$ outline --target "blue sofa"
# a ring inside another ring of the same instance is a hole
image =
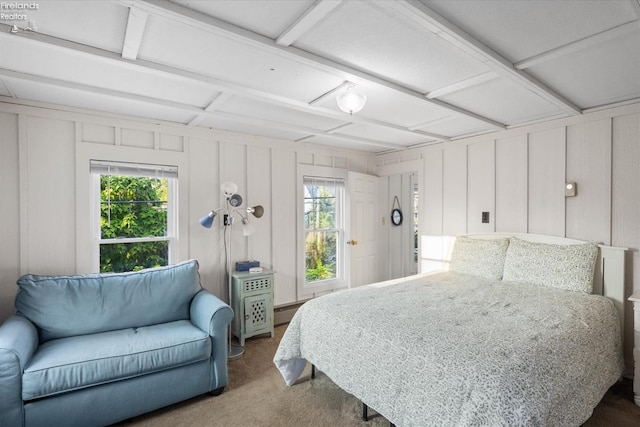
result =
[[[25,275],[18,280],[19,289],[16,298],[16,315],[5,321],[0,328],[0,426],[84,426],[107,425],[208,392],[214,395],[220,394],[227,383],[227,327],[234,315],[229,306],[201,287],[197,262],[193,260],[176,265],[127,273],[62,276]]]

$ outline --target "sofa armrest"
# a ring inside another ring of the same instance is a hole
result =
[[[7,426],[23,426],[22,376],[24,368],[38,347],[38,332],[34,325],[28,320],[21,316],[12,316],[0,326],[0,425]]]
[[[228,381],[228,374],[227,365],[228,355],[227,336],[228,326],[232,321],[234,314],[231,307],[209,292],[205,290],[200,290],[193,299],[191,303],[190,310],[191,322],[197,327],[206,332],[211,336],[212,342],[212,352],[211,357],[212,368],[209,391],[220,389],[227,385]]]
[[[231,323],[234,314],[230,306],[225,303],[207,290],[202,290],[196,294],[191,303],[190,312],[191,322],[200,329],[208,333],[212,337],[221,334],[226,337],[226,326]]]

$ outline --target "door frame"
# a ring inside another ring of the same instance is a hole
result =
[[[377,171],[377,175],[381,178],[408,173],[416,173],[418,185],[418,196],[420,203],[418,226],[418,260],[420,260],[422,251],[421,242],[421,237],[424,233],[425,217],[425,209],[422,202],[425,200],[424,167],[425,162],[422,158],[385,165],[378,166]],[[390,229],[391,225],[388,225],[380,239],[379,245],[380,249],[379,254],[381,260],[384,256],[382,251],[385,247],[388,251]],[[380,216],[385,219],[385,224],[390,224],[389,210],[385,199],[383,204],[382,198],[388,196],[381,191],[380,195],[381,199],[380,206]],[[381,280],[390,279],[390,266],[380,262],[380,269],[379,276]],[[422,266],[418,261],[417,272],[421,274]],[[410,219],[409,215],[405,215],[405,221]],[[408,256],[408,250],[405,255]]]

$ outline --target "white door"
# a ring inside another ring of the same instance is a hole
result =
[[[378,209],[378,177],[361,173],[349,172],[348,176],[349,220],[349,228],[346,234],[346,254],[349,261],[349,287],[356,287],[378,281],[377,254],[378,238],[380,231],[377,221]]]

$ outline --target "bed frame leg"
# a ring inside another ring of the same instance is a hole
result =
[[[311,379],[315,379],[316,375],[316,368],[314,364],[312,364],[311,369]]]
[[[366,422],[368,421],[368,408],[367,406],[363,401],[362,406],[362,420]]]

